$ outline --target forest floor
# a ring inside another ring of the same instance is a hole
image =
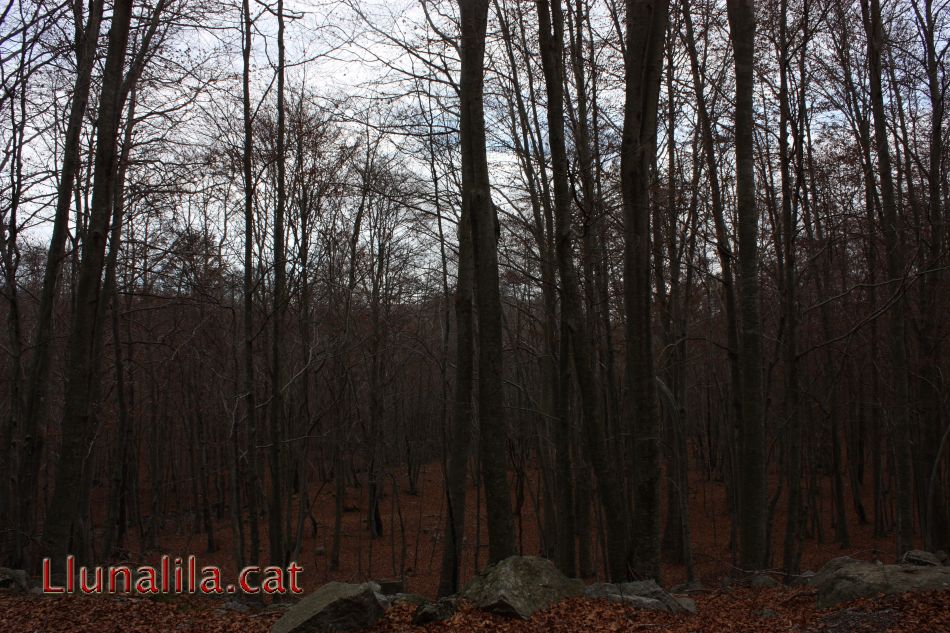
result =
[[[304,535],[297,563],[304,569],[300,576],[304,590],[311,591],[329,581],[360,582],[371,579],[404,578],[406,591],[433,598],[436,592],[442,552],[442,539],[446,512],[442,470],[439,464],[423,466],[417,479],[416,494],[410,494],[405,472],[394,474],[383,487],[380,508],[383,536],[371,539],[367,527],[367,488],[348,485],[344,506],[339,570],[331,569],[335,499],[333,483],[314,482],[310,491],[312,518],[305,521]],[[689,485],[690,537],[696,575],[706,587],[718,587],[721,579],[732,574],[731,520],[725,483],[704,477],[701,472],[692,471]],[[809,511],[800,569],[817,571],[827,560],[846,555],[860,559],[894,562],[894,535],[875,538],[872,524],[861,524],[855,512],[848,482],[844,480],[849,544],[842,548],[836,540],[830,476],[824,477],[816,494],[808,500],[815,511]],[[226,511],[214,521],[214,551],[208,552],[208,535],[194,515],[177,515],[174,508],[166,508],[155,546],[147,550],[141,545],[138,528],[130,529],[127,560],[118,562],[157,564],[160,555],[181,556],[196,555],[200,565],[218,565],[226,579],[237,575],[232,521]],[[511,474],[517,550],[526,555],[540,555],[540,505],[537,470],[524,471],[521,487],[516,473]],[[473,484],[467,492],[466,531],[463,542],[461,578],[462,584],[487,563],[488,547],[483,496]],[[786,517],[784,496],[775,505],[772,551],[775,568],[780,567]],[[591,515],[593,580],[605,574],[600,544],[601,522],[596,514]],[[686,566],[663,561],[662,584],[669,587],[687,582]],[[267,522],[261,518],[260,564],[268,565]],[[869,490],[860,495],[869,518],[873,520],[873,499]],[[295,497],[287,524],[295,527],[299,498]],[[244,537],[247,541],[250,530],[245,516]],[[769,494],[774,494],[778,482],[772,480]],[[660,509],[665,522],[666,508]],[[140,503],[148,508],[147,498]]]
[[[571,599],[534,614],[530,620],[503,619],[465,606],[446,622],[421,626],[410,624],[414,606],[404,603],[393,606],[380,623],[366,633],[417,633],[491,631],[502,633],[618,633],[627,631],[773,633],[788,631],[812,633],[950,633],[950,599],[947,592],[897,595],[857,601],[824,610],[817,609],[813,590],[805,588],[772,588],[764,589],[734,588],[693,595],[698,608],[696,615],[673,615],[641,610],[596,599]],[[139,598],[128,596],[82,596],[52,597],[29,594],[0,593],[0,630],[4,633],[122,633],[182,632],[187,633],[266,633],[282,612],[271,607],[253,608],[247,613],[238,613],[218,599],[186,597],[166,598]]]
[[[818,610],[813,590],[807,587],[754,589],[728,586],[724,580],[731,574],[730,523],[725,486],[693,472],[690,483],[691,543],[697,574],[707,591],[690,594],[697,604],[698,615],[677,616],[636,610],[601,600],[575,599],[555,606],[524,621],[506,621],[465,607],[445,623],[420,627],[411,626],[412,606],[396,604],[372,633],[407,631],[502,631],[512,633],[554,631],[672,631],[809,631],[851,632],[911,631],[915,633],[950,632],[950,592],[896,596],[852,603],[829,610]],[[436,465],[422,469],[415,496],[408,494],[406,481],[395,477],[380,506],[385,534],[374,540],[367,535],[365,489],[347,488],[339,571],[330,571],[334,499],[331,485],[316,485],[311,491],[317,532],[308,518],[298,563],[304,568],[300,580],[306,593],[331,580],[354,581],[404,577],[406,591],[433,597],[438,580],[444,507],[441,469]],[[231,600],[189,596],[140,597],[129,595],[70,596],[0,593],[0,633],[123,631],[266,632],[282,611],[259,603],[246,612]],[[843,548],[835,541],[830,480],[815,497],[802,557],[802,570],[816,570],[833,557],[848,555],[859,559],[893,561],[893,537],[874,538],[873,526],[859,524],[847,490],[849,547]],[[160,555],[197,556],[200,565],[219,565],[225,578],[237,576],[231,523],[225,515],[214,523],[215,552],[207,552],[207,532],[195,531],[195,517],[168,519],[153,550],[135,552],[137,532],[133,530],[128,564],[154,564]],[[487,549],[484,521],[476,488],[470,489],[467,528],[463,554],[463,582],[486,561]],[[524,479],[520,518],[515,520],[520,549],[525,554],[540,553],[536,477],[529,472]],[[687,580],[683,565],[663,564],[663,584],[670,588]],[[773,551],[781,552],[784,521],[783,499],[776,505]],[[591,549],[595,570],[602,566],[596,537]],[[266,538],[261,551],[261,564],[267,564]],[[863,500],[870,514],[872,499]]]

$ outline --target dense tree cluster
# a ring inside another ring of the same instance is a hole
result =
[[[894,537],[895,549],[950,549],[950,408],[948,398],[950,159],[947,109],[950,8],[939,0],[625,0],[408,0],[404,3],[174,0],[23,0],[0,12],[0,309],[5,326],[0,337],[0,564],[35,567],[42,556],[102,562],[126,555],[133,541],[148,550],[171,524],[184,522],[216,550],[216,525],[230,525],[235,564],[285,564],[313,545],[313,489],[327,484],[337,491],[330,564],[339,568],[345,488],[360,485],[368,540],[385,533],[380,499],[401,480],[413,495],[422,465],[435,463],[445,475],[440,593],[458,589],[464,525],[486,521],[488,562],[516,553],[523,504],[537,503],[541,551],[570,576],[659,577],[661,559],[692,567],[688,473],[725,482],[732,521],[732,562],[738,573],[780,566],[794,579],[805,540],[822,535],[821,503],[832,505],[835,538],[844,546],[856,521]],[[472,482],[486,514],[465,516]],[[820,500],[828,477],[834,498]]]

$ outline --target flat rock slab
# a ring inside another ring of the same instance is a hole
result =
[[[589,586],[585,589],[585,596],[593,598],[604,598],[612,602],[621,603],[638,608],[675,614],[690,612],[688,607],[682,603],[652,580],[618,583],[596,583]]]
[[[291,607],[270,629],[270,633],[326,633],[338,631],[353,631],[371,627],[384,616],[384,607],[379,598],[378,587],[375,583],[352,584],[348,583],[330,582]]]
[[[825,616],[822,621],[820,627],[812,627],[811,631],[826,633],[851,633],[856,630],[868,633],[883,633],[889,630],[893,625],[897,624],[900,618],[898,613],[890,609],[874,612],[870,612],[857,609],[848,609]]]
[[[901,564],[889,565],[859,561],[847,558],[839,558],[831,561],[812,578],[812,583],[818,590],[818,606],[823,609],[842,602],[884,594],[889,594],[922,591],[938,591],[950,589],[950,568]]]
[[[474,604],[477,608],[499,615],[527,619],[535,612],[565,599],[582,595],[584,591],[583,581],[569,578],[560,572],[551,561],[539,557],[523,556],[513,556],[487,568],[473,579],[461,593],[460,597]]]
[[[900,562],[903,564],[922,566],[939,566],[942,564],[940,560],[935,554],[921,550],[911,550],[902,555]]]

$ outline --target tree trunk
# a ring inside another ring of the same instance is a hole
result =
[[[276,9],[278,24],[277,43],[278,51],[277,74],[277,123],[276,156],[277,177],[276,190],[276,206],[274,220],[274,276],[271,354],[271,385],[269,455],[270,459],[270,494],[268,500],[268,535],[270,547],[270,564],[283,566],[287,554],[283,530],[283,500],[282,433],[284,413],[283,408],[283,361],[282,356],[284,319],[286,312],[286,247],[285,243],[286,183],[285,139],[286,135],[285,87],[284,0],[278,0]]]
[[[626,426],[632,429],[634,446],[633,482],[634,490],[630,562],[633,575],[639,578],[660,578],[660,427],[657,409],[651,310],[652,305],[650,226],[650,169],[655,160],[659,91],[662,74],[663,52],[669,9],[669,0],[628,0],[625,66],[625,102],[621,157],[621,184],[624,224],[624,305],[626,313],[626,347],[628,403],[626,407]]]
[[[117,0],[114,7],[99,104],[92,204],[89,224],[83,240],[77,291],[77,301],[71,325],[68,346],[67,380],[62,428],[63,441],[56,471],[54,490],[47,514],[42,540],[44,552],[52,559],[54,570],[61,573],[73,537],[80,528],[81,515],[88,496],[86,462],[90,444],[94,437],[94,404],[91,397],[96,391],[99,363],[95,355],[96,334],[102,326],[96,319],[101,298],[101,282],[108,228],[113,207],[119,123],[121,114],[121,86],[132,13],[131,0]]]
[[[881,59],[884,37],[879,0],[862,0],[861,7],[868,44],[868,60],[871,106],[874,125],[874,136],[878,159],[881,200],[881,228],[884,235],[886,269],[889,283],[898,285],[894,304],[891,309],[889,323],[889,349],[892,368],[893,401],[890,415],[895,431],[894,446],[898,489],[897,493],[898,505],[897,513],[898,529],[896,548],[898,557],[911,548],[914,524],[910,437],[909,398],[909,375],[905,334],[906,300],[904,292],[904,256],[898,223],[882,85],[882,70]]]
[[[736,144],[736,181],[739,284],[740,336],[739,359],[742,372],[742,413],[740,445],[740,467],[738,489],[740,564],[745,571],[760,570],[766,565],[767,545],[767,513],[766,440],[763,413],[762,364],[762,323],[759,300],[758,255],[758,224],[754,171],[754,114],[753,103],[755,23],[755,6],[751,0],[729,0],[727,4],[729,25],[735,60],[736,86],[735,128]]]
[[[487,157],[483,96],[485,43],[488,6],[488,0],[460,0],[461,39],[460,110],[460,128],[463,214],[468,216],[472,226],[475,291],[478,319],[478,383],[479,451],[481,474],[485,486],[490,562],[497,562],[513,554],[515,550],[510,494],[508,485],[506,448],[508,436],[504,402],[503,369],[502,310],[499,283],[497,241],[498,220],[491,197]]]
[[[38,311],[33,357],[26,389],[23,422],[20,433],[21,454],[16,475],[17,481],[25,484],[18,487],[19,493],[16,557],[28,557],[28,551],[22,539],[32,536],[33,532],[39,488],[28,483],[38,481],[43,447],[41,423],[46,413],[45,397],[49,379],[53,315],[60,268],[64,259],[70,212],[80,160],[80,147],[83,125],[91,88],[91,76],[95,62],[104,3],[100,0],[90,0],[87,21],[84,29],[81,25],[81,11],[76,11],[76,34],[77,71],[63,146],[63,160],[60,168],[53,227],[48,250]],[[28,567],[29,560],[13,558],[11,564]]]

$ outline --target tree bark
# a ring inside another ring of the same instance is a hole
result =
[[[63,146],[63,160],[60,168],[53,227],[48,250],[38,311],[33,357],[26,387],[23,421],[20,433],[21,454],[16,475],[18,482],[26,483],[38,481],[44,440],[40,424],[46,413],[45,397],[48,384],[53,320],[53,309],[56,297],[60,268],[64,259],[70,212],[80,160],[81,135],[90,93],[92,71],[94,67],[104,3],[100,0],[90,0],[86,26],[82,28],[80,4],[76,4],[76,38],[77,72]],[[38,487],[26,485],[19,487],[18,522],[16,552],[11,564],[28,566],[28,549],[23,539],[33,534],[36,510]]]
[[[101,282],[108,229],[113,207],[119,123],[121,114],[121,87],[132,12],[132,0],[117,0],[114,6],[99,103],[92,203],[89,223],[83,242],[79,271],[76,304],[69,334],[66,394],[62,427],[63,440],[56,470],[54,490],[47,513],[42,542],[45,553],[51,558],[55,572],[61,572],[73,538],[81,528],[80,521],[88,493],[87,455],[94,436],[94,404],[91,397],[97,390],[99,362],[95,355],[96,334],[102,326],[96,319],[101,298]]]
[[[730,35],[734,50],[736,82],[735,132],[736,164],[736,202],[738,227],[739,307],[741,320],[739,358],[742,374],[742,421],[740,443],[740,467],[738,487],[740,564],[745,571],[760,570],[766,565],[767,545],[767,513],[766,442],[763,412],[762,363],[762,323],[759,300],[758,253],[758,216],[756,201],[754,169],[754,116],[753,101],[754,79],[755,7],[751,0],[728,0],[727,6]]]
[[[503,378],[502,310],[499,283],[497,240],[498,221],[491,197],[487,157],[483,96],[485,43],[488,7],[488,0],[460,0],[461,39],[460,112],[460,128],[463,213],[469,217],[472,227],[474,270],[478,319],[478,404],[480,469],[485,488],[490,562],[497,562],[515,553],[511,502],[508,483],[506,450],[508,434],[505,412]]]
[[[630,564],[634,577],[660,579],[660,427],[657,409],[651,310],[652,304],[650,226],[650,169],[656,158],[656,143],[659,91],[662,75],[663,49],[669,12],[669,0],[628,0],[625,66],[625,103],[621,155],[621,188],[623,204],[624,264],[624,305],[626,313],[626,335],[627,387],[626,426],[632,429],[634,446],[633,460],[634,514],[632,519]]]
[[[893,398],[891,414],[895,431],[894,446],[897,481],[897,511],[898,531],[896,547],[898,557],[911,548],[914,526],[909,405],[909,376],[906,340],[906,299],[904,291],[904,256],[898,221],[883,93],[882,68],[881,62],[884,37],[879,0],[862,0],[861,7],[868,44],[868,64],[871,106],[874,125],[874,137],[878,160],[881,201],[881,228],[884,236],[886,269],[889,283],[899,285],[896,298],[889,315],[889,348],[892,372]]]

